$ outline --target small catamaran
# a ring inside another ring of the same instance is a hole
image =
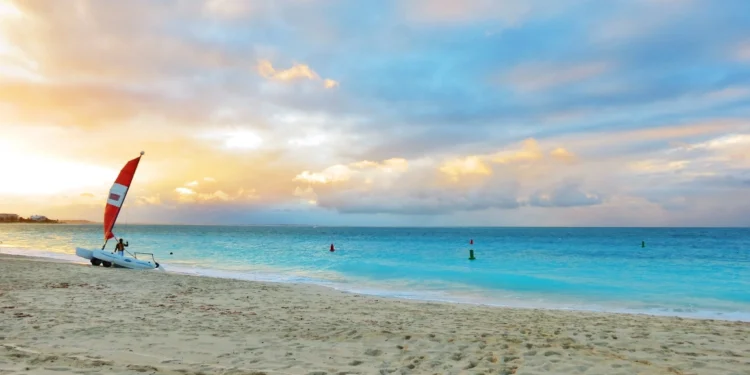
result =
[[[120,172],[110,190],[106,204],[104,214],[104,244],[100,250],[92,250],[76,247],[76,254],[77,256],[90,260],[92,265],[96,266],[113,267],[111,266],[133,269],[163,269],[155,260],[152,253],[142,253],[136,252],[132,253],[125,251],[120,255],[115,252],[104,251],[108,241],[113,238],[117,239],[112,231],[114,227],[141,158],[145,154],[141,151],[140,156],[127,162]],[[151,256],[151,260],[137,259],[138,254]],[[132,256],[129,257],[124,255],[125,252]]]

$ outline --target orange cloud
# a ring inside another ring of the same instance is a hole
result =
[[[331,79],[325,79],[324,82],[324,87],[328,89],[331,89],[339,86],[339,82],[336,81]]]
[[[307,65],[303,64],[294,64],[291,68],[284,70],[276,70],[270,61],[266,60],[260,60],[257,67],[258,73],[263,77],[271,80],[282,81],[291,81],[303,79],[312,80],[320,80],[320,76]],[[325,79],[323,82],[324,88],[331,89],[340,86],[338,82],[331,79]]]
[[[496,153],[490,156],[490,157],[493,162],[503,164],[534,161],[542,159],[544,155],[538,143],[535,139],[531,138],[524,141],[520,150],[502,151]]]
[[[106,124],[121,124],[147,112],[156,115],[160,113],[173,119],[190,124],[202,117],[199,106],[179,111],[176,103],[170,103],[161,96],[130,92],[112,87],[93,85],[73,85],[10,81],[0,81],[0,99],[5,105],[0,111],[7,118],[14,118],[18,121],[33,124],[41,124],[50,123],[80,127],[94,127]],[[155,112],[153,105],[157,103],[162,104]],[[46,109],[41,112],[39,108]]]
[[[446,174],[456,182],[461,175],[491,175],[493,170],[478,156],[468,156],[468,157],[451,160],[444,163],[439,169],[442,172]]]
[[[577,183],[565,182],[566,174],[581,167],[576,163],[570,163],[577,158],[573,153],[562,147],[549,149],[533,139],[527,139],[519,145],[496,153],[453,157],[438,163],[428,158],[408,161],[400,158],[380,162],[366,161],[335,165],[318,172],[303,171],[293,181],[307,183],[294,189],[294,195],[309,204],[345,212],[359,213],[378,212],[410,214],[436,214],[457,211],[470,211],[491,208],[516,208],[526,205],[542,207],[565,207],[598,205],[604,201],[603,196],[590,187]]]
[[[466,156],[450,159],[442,163],[437,170],[449,177],[451,181],[458,182],[461,176],[491,176],[493,172],[491,164],[494,164],[505,167],[504,173],[520,168],[536,164],[536,169],[529,170],[532,174],[527,174],[526,178],[532,178],[534,171],[544,169],[545,152],[539,142],[532,138],[530,138],[521,142],[520,147],[503,150],[491,154]],[[562,161],[568,163],[576,160],[576,155],[564,148],[558,147],[548,152],[551,161]],[[521,173],[517,171],[512,173]]]
[[[434,207],[466,207],[470,209],[483,202],[490,206],[505,207],[518,207],[521,197],[517,194],[531,194],[540,182],[553,180],[565,171],[553,162],[560,161],[570,164],[576,158],[573,153],[560,146],[548,151],[534,139],[527,139],[517,147],[491,154],[459,156],[436,163],[430,159],[407,160],[402,158],[389,159],[381,162],[367,161],[333,165],[318,172],[302,171],[292,181],[308,184],[295,187],[294,195],[322,207],[332,207],[342,205],[360,207],[356,209],[377,211],[377,207],[371,207],[362,202],[356,203],[358,196],[367,197],[372,204],[383,204],[386,211],[402,211],[406,212],[435,209]],[[600,201],[589,197],[580,198],[578,190],[566,191],[566,199],[596,204]],[[402,198],[411,203],[401,208],[395,207],[395,200]],[[451,194],[458,196],[467,195],[472,198],[444,200]],[[493,174],[493,165],[503,172]],[[388,200],[392,195],[394,202]]]
[[[175,189],[178,194],[178,201],[182,203],[194,203],[198,202],[203,203],[218,202],[224,202],[232,200],[239,197],[233,197],[221,190],[217,190],[213,192],[209,193],[198,193],[190,189],[186,188],[179,187]]]
[[[576,156],[572,153],[564,148],[559,147],[549,152],[550,157],[563,161],[567,162],[571,162],[575,160]]]
[[[293,180],[297,182],[305,182],[313,184],[323,184],[349,181],[354,177],[359,177],[366,179],[373,174],[381,174],[402,173],[408,170],[408,163],[405,159],[399,158],[392,158],[382,162],[364,161],[356,162],[345,165],[340,164],[331,166],[319,172],[304,171],[296,175]]]

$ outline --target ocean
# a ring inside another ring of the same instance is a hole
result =
[[[117,225],[115,233],[130,242],[129,251],[152,252],[168,272],[263,281],[316,284],[344,291],[388,297],[526,308],[540,308],[633,313],[750,321],[750,229],[742,228],[370,228],[346,227]],[[103,242],[101,225],[61,225],[1,224],[0,229],[0,253],[48,257],[83,263],[87,261],[75,256],[75,247],[100,248]],[[469,249],[474,249],[476,260],[469,261]],[[107,249],[113,249],[115,241],[110,241]],[[336,252],[328,251],[332,242]]]

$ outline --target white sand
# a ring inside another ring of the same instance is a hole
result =
[[[174,374],[616,374],[750,374],[750,327],[748,323],[612,314],[602,314],[497,308],[391,300],[341,293],[318,287],[241,281],[77,265],[0,255],[0,374],[30,373],[35,374],[130,374],[145,373]]]

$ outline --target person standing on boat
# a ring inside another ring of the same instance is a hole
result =
[[[129,246],[129,243],[127,242],[123,242],[123,240],[124,239],[120,238],[118,243],[117,244],[115,250],[117,254],[118,252],[120,256],[123,257],[125,248]]]

